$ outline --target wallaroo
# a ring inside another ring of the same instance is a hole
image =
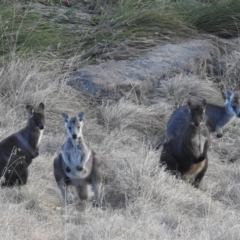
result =
[[[227,90],[225,94],[226,100],[224,106],[221,106],[213,104],[207,104],[205,113],[207,117],[207,121],[206,123],[208,128],[211,133],[216,131],[218,139],[223,136],[222,129],[234,119],[234,117],[240,117],[240,97],[238,93]],[[167,132],[166,141],[182,133],[188,125],[188,121],[190,113],[188,106],[184,105],[184,106],[180,107],[173,112],[167,125]]]
[[[100,192],[102,181],[102,172],[101,161],[97,157],[94,151],[89,148],[85,142],[82,131],[83,127],[84,113],[80,112],[76,117],[70,117],[67,113],[62,113],[62,117],[64,121],[67,134],[67,138],[66,142],[62,146],[61,152],[54,160],[54,174],[57,184],[61,191],[63,199],[68,200],[67,193],[67,189],[68,185],[76,186],[75,187],[78,195],[80,199],[87,199],[88,196],[87,191],[87,185],[91,183],[94,193],[94,197],[93,206],[96,207],[100,206]]]
[[[40,103],[36,111],[33,106],[29,105],[26,106],[26,110],[28,115],[28,119],[26,127],[8,137],[0,142],[0,171],[2,178],[4,176],[4,186],[11,186],[15,184],[20,184],[18,185],[26,184],[28,175],[27,168],[32,163],[32,159],[36,158],[39,154],[39,145],[43,134],[45,121],[44,114],[44,104]],[[18,150],[13,150],[16,148]]]
[[[201,181],[207,169],[208,164],[208,160],[207,153],[210,146],[210,136],[209,131],[206,125],[206,118],[205,114],[206,106],[206,100],[204,100],[199,104],[195,104],[188,100],[189,114],[188,125],[185,129],[181,134],[171,139],[165,143],[160,159],[160,163],[166,165],[166,169],[177,175],[179,174],[184,179],[192,183],[192,185],[198,188]]]

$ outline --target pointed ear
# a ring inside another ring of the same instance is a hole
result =
[[[190,108],[192,105],[192,103],[190,99],[188,99],[187,103]]]
[[[27,105],[26,108],[28,115],[29,118],[33,116],[34,112],[34,109],[32,105]]]
[[[70,121],[70,116],[68,114],[64,113],[61,114],[63,121],[64,119],[64,122],[68,123],[69,119]]]
[[[83,121],[85,113],[84,115],[84,112],[79,112],[81,113],[78,113],[77,117],[80,122]]]
[[[225,93],[225,97],[227,100],[231,100],[232,96],[233,98],[234,93],[232,91],[228,90],[227,89]]]
[[[38,109],[39,111],[43,112],[45,107],[46,106],[42,103],[40,103]]]
[[[206,99],[204,99],[203,98],[202,103],[204,107],[208,104],[207,103]]]

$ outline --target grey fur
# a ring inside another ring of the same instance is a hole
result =
[[[207,126],[210,132],[216,132],[219,138],[223,136],[222,130],[225,126],[231,122],[235,117],[240,117],[240,101],[238,93],[227,90],[225,95],[226,97],[225,106],[220,106],[212,104],[207,104],[206,108]],[[189,114],[189,109],[187,105],[183,105],[185,106],[180,107],[173,112],[167,125],[167,131],[166,142],[172,138],[182,133],[188,124]]]
[[[33,106],[29,105],[26,106],[26,109],[28,116],[27,126],[19,131],[11,135],[5,139],[0,142],[0,169],[3,169],[7,164],[10,158],[12,152],[14,148],[20,149],[22,157],[23,155],[26,162],[26,168],[32,163],[32,159],[36,158],[39,154],[39,146],[40,142],[44,129],[45,120],[44,119],[44,104],[40,102],[38,109],[35,110]],[[17,173],[21,176],[20,172]],[[27,180],[26,178],[25,184]]]
[[[97,157],[94,151],[89,148],[86,144],[82,132],[84,115],[83,111],[76,116],[71,118],[67,113],[62,113],[62,117],[64,121],[67,134],[67,138],[66,142],[62,146],[61,152],[54,160],[54,175],[57,183],[61,191],[63,199],[68,200],[67,193],[67,186],[71,185],[75,186],[77,192],[80,199],[87,199],[87,185],[91,183],[94,193],[94,199],[93,206],[100,206],[100,192],[102,181],[102,174],[101,161]]]
[[[188,103],[189,107],[189,113],[188,125],[183,132],[179,135],[169,140],[164,146],[160,159],[160,163],[165,164],[168,170],[175,174],[180,174],[182,178],[191,182],[195,187],[199,187],[199,185],[207,169],[208,163],[207,153],[210,146],[210,140],[209,131],[205,123],[206,123],[205,112],[206,103],[204,100],[201,104],[194,104]]]

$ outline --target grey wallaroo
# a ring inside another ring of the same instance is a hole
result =
[[[67,186],[71,185],[75,186],[77,192],[80,199],[87,199],[88,196],[87,191],[87,185],[91,183],[94,193],[94,197],[93,206],[99,207],[100,203],[100,193],[102,181],[102,174],[101,161],[97,157],[94,151],[89,148],[85,142],[82,131],[83,125],[84,113],[80,112],[76,117],[70,117],[68,114],[62,113],[62,117],[64,121],[67,134],[67,138],[66,142],[62,146],[61,152],[54,160],[54,175],[57,183],[61,191],[63,198],[68,202],[67,193]]]
[[[206,112],[205,112],[207,119],[206,123],[210,132],[216,132],[219,139],[223,135],[222,131],[223,127],[230,123],[235,117],[240,117],[240,97],[238,93],[227,90],[225,94],[226,100],[224,106],[220,106],[212,104],[207,104],[206,108]],[[167,125],[167,132],[165,142],[176,136],[182,133],[187,126],[188,126],[188,122],[190,113],[188,106],[184,105],[185,106],[180,107],[173,112]]]
[[[162,151],[160,159],[160,163],[166,165],[166,169],[177,175],[180,174],[182,178],[186,180],[191,182],[195,187],[199,187],[199,185],[207,169],[208,163],[208,159],[207,155],[210,144],[210,136],[209,131],[206,125],[206,115],[205,117],[206,102],[204,99],[201,104],[194,104],[190,101],[188,101],[189,112],[189,116],[188,125],[182,133],[166,142]]]
[[[15,184],[26,184],[27,180],[27,168],[32,163],[32,159],[36,158],[39,154],[39,145],[42,138],[45,123],[44,112],[44,104],[40,103],[36,111],[33,106],[29,105],[26,106],[27,113],[28,115],[28,119],[26,127],[8,137],[0,142],[0,172],[2,175],[7,172],[10,173],[5,176],[5,186],[11,186]],[[14,153],[14,148],[18,151]]]

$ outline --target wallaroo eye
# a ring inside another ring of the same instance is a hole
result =
[[[80,129],[80,126],[78,126],[78,129]]]
[[[71,127],[68,127],[69,130],[71,130]]]

